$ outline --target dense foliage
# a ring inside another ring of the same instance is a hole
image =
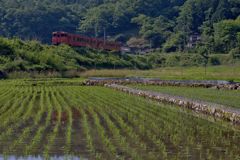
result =
[[[80,71],[93,68],[133,68],[146,69],[165,66],[196,66],[210,64],[215,65],[232,63],[240,57],[240,2],[237,0],[214,0],[210,1],[204,0],[99,0],[44,0],[40,1],[36,0],[0,0],[0,35],[6,37],[12,37],[12,39],[0,38],[0,69],[5,73],[16,71],[35,71],[39,72],[52,71],[62,72],[69,71]],[[123,42],[134,48],[146,49],[155,48],[159,51],[166,52],[177,53],[166,55],[154,53],[147,56],[139,56],[115,54],[87,49],[79,49],[73,48],[63,45],[58,47],[54,46],[43,45],[37,41],[50,43],[51,31],[62,30],[70,32],[76,32],[91,36],[102,37],[105,32],[108,38]],[[194,34],[201,36],[201,40],[193,47],[187,47],[191,36]],[[213,53],[230,53],[223,58],[211,54]],[[190,52],[190,54],[182,54],[183,52]],[[26,40],[22,41],[15,37]],[[192,53],[201,53],[199,54],[191,54]]]
[[[23,41],[17,38],[13,39],[0,38],[0,68],[3,72],[24,71],[29,72],[33,71],[40,72],[50,72],[80,71],[93,68],[134,68],[147,69],[153,67],[146,62],[146,58],[139,56],[127,55],[123,55],[119,53],[111,53],[103,51],[96,51],[89,49],[77,48],[73,48],[69,46],[65,45],[56,46],[44,45],[36,41]]]
[[[0,77],[3,77],[12,72],[24,72],[40,74],[51,74],[47,77],[52,76],[56,77],[55,73],[58,73],[58,77],[67,76],[79,76],[80,72],[90,69],[121,69],[125,68],[132,69],[148,69],[160,67],[187,66],[202,66],[206,63],[210,65],[230,64],[239,63],[239,57],[235,55],[235,50],[232,54],[222,55],[209,55],[207,63],[205,58],[199,54],[190,53],[190,54],[177,53],[173,54],[167,54],[155,53],[144,55],[137,55],[116,53],[114,52],[98,51],[86,48],[76,48],[65,45],[56,46],[50,45],[44,45],[37,41],[23,41],[17,38],[9,39],[0,37]],[[20,74],[14,77],[24,77]]]
[[[22,1],[16,0],[0,0],[0,35],[11,37],[16,36],[26,39],[35,39],[50,43],[51,32],[58,30],[62,30],[72,32],[78,32],[92,36],[102,37],[105,31],[107,36],[113,39],[124,42],[129,41],[130,46],[161,48],[166,52],[179,51],[184,51],[189,50],[186,46],[192,33],[201,35],[202,41],[195,48],[205,46],[211,53],[218,52],[226,53],[234,49],[234,51],[238,50],[239,42],[236,35],[240,34],[239,18],[237,18],[240,14],[240,0],[153,0],[75,0],[45,0],[41,1],[33,0],[26,0]],[[221,44],[225,44],[223,48]]]

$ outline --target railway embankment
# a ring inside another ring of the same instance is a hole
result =
[[[102,86],[106,84],[117,84],[121,85],[134,84],[154,85],[163,86],[176,86],[195,87],[199,87],[208,88],[219,89],[236,90],[240,90],[240,83],[236,82],[227,81],[219,80],[165,80],[149,78],[90,78],[87,82],[86,80],[86,85],[100,85]]]
[[[234,124],[240,125],[240,110],[238,109],[231,108],[221,105],[207,102],[194,100],[178,96],[175,96],[156,92],[148,91],[141,90],[132,88],[117,84],[113,84],[107,83],[103,86],[110,88],[130,94],[147,98],[155,100],[159,102],[177,105],[178,106],[189,109],[195,111],[193,112],[201,113],[212,116],[216,118],[219,118],[223,120],[231,122]]]

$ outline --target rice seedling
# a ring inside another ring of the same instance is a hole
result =
[[[72,157],[103,160],[108,159],[114,159],[119,160],[132,159],[136,160],[147,159],[155,160],[164,159],[192,159],[192,157],[199,159],[235,159],[239,158],[239,151],[240,131],[238,127],[224,122],[210,120],[205,117],[198,116],[187,110],[183,110],[177,107],[156,102],[102,87],[89,87],[76,85],[67,80],[66,85],[59,85],[59,80],[55,84],[53,79],[49,82],[36,82],[36,86],[21,80],[0,82],[0,154],[8,155],[25,156],[39,155],[43,159],[50,159],[55,156],[59,156],[69,160]],[[63,79],[60,84],[64,83]]]

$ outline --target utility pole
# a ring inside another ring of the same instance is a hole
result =
[[[95,25],[95,29],[94,27],[95,31],[95,39],[98,35],[97,30],[97,22]]]
[[[104,46],[106,43],[106,28],[104,26]]]

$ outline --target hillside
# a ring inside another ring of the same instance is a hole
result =
[[[202,66],[207,65],[211,66],[218,65],[231,65],[239,63],[239,56],[232,53],[230,54],[210,54],[207,60],[203,55],[194,53],[178,53],[166,54],[154,52],[150,54],[144,55],[120,54],[120,53],[93,50],[88,48],[76,48],[65,45],[56,46],[43,44],[37,41],[24,41],[17,38],[9,39],[0,37],[0,77],[25,77],[23,73],[27,73],[26,77],[32,77],[38,76],[43,77],[75,77],[84,71],[94,69],[140,69],[144,70],[162,67],[175,67]]]
[[[93,0],[45,0],[41,1],[35,0],[26,0],[22,1],[16,0],[0,0],[0,35],[7,37],[19,37],[26,40],[32,39],[41,41],[45,43],[50,43],[51,32],[58,30],[62,30],[70,32],[76,32],[91,36],[102,37],[105,30],[108,37],[127,44],[133,47],[136,46],[144,48],[160,48],[163,52],[190,51],[200,47],[202,50],[206,50],[210,53],[227,53],[238,46],[240,42],[240,18],[236,18],[240,15],[240,0],[234,0],[163,0]],[[189,42],[189,38],[194,34],[201,36],[202,41],[198,43],[195,47],[188,48],[186,47]],[[235,53],[240,51],[235,49]]]
[[[66,45],[55,46],[49,45],[44,45],[36,41],[23,41],[17,38],[13,39],[0,38],[0,68],[2,71],[7,73],[17,71],[25,71],[29,72],[34,71],[38,72],[53,71],[61,72],[74,70],[75,71],[82,71],[87,69],[96,68],[132,68],[136,67],[142,69],[146,69],[152,67],[144,62],[145,58],[140,59],[140,56],[123,55],[116,53],[110,53],[103,51],[95,51],[90,49],[72,48]]]

